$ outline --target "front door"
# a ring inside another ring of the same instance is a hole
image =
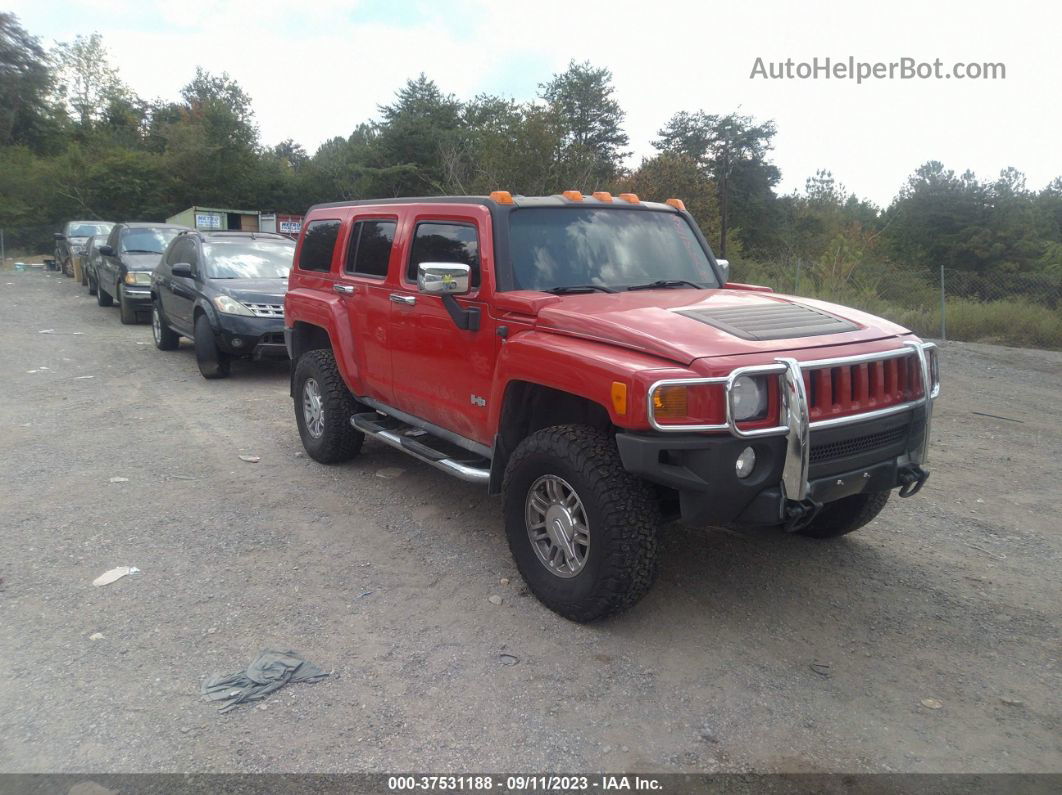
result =
[[[481,275],[489,269],[489,250],[489,216],[485,208],[473,218],[415,217],[410,220],[411,233],[403,236],[409,241],[400,283],[390,292],[391,310],[391,346],[395,387],[394,407],[486,446],[493,442],[488,429],[488,407],[498,342],[493,323],[482,299],[489,286],[481,284]],[[471,267],[471,288],[468,294],[455,299],[462,309],[478,307],[480,311],[480,328],[475,331],[459,329],[444,305],[442,297],[419,292],[416,285],[417,266],[422,262],[464,263]]]

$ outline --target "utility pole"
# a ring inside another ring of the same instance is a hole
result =
[[[945,276],[945,269],[942,262],[940,268],[941,311],[941,340],[946,342],[946,307]]]

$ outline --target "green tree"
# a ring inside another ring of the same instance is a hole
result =
[[[638,194],[639,199],[664,202],[669,198],[680,198],[701,229],[707,239],[718,238],[718,209],[715,185],[695,161],[687,155],[665,152],[654,157],[644,159],[638,168],[619,182],[618,189]]]
[[[570,187],[585,187],[591,190],[612,180],[619,172],[629,140],[623,129],[625,114],[615,97],[611,71],[606,68],[594,68],[589,62],[579,63],[572,60],[565,72],[553,76],[551,80],[539,85],[540,97],[546,104],[561,135],[556,158],[570,174],[579,180]]]
[[[60,43],[56,49],[56,61],[58,65],[58,80],[56,88],[60,100],[84,130],[103,118],[111,102],[115,100],[129,100],[131,93],[121,80],[116,68],[111,65],[100,33],[94,32],[88,36],[78,35],[71,43]]]
[[[48,98],[55,83],[48,57],[36,38],[30,35],[21,27],[13,14],[0,11],[0,146],[23,144],[37,151],[54,148],[61,128]]]
[[[712,178],[717,188],[720,214],[719,235],[719,254],[725,257],[732,216],[743,229],[752,228],[763,231],[763,224],[755,222],[768,213],[774,196],[772,190],[780,178],[780,171],[766,160],[777,130],[773,121],[758,123],[751,117],[733,113],[724,116],[707,114],[702,111],[691,113],[683,111],[674,115],[658,133],[660,137],[653,145],[659,150],[685,155],[696,161]]]

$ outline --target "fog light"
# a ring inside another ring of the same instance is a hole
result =
[[[755,451],[750,447],[746,447],[738,456],[735,463],[735,469],[737,477],[741,479],[745,478],[751,474],[755,466],[756,460]]]
[[[238,337],[231,337],[231,345],[236,348],[242,347],[244,343],[242,339]]]

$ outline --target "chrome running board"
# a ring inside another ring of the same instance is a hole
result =
[[[458,460],[449,454],[430,446],[431,437],[424,430],[403,423],[393,418],[372,412],[353,415],[349,421],[355,429],[413,457],[464,481],[487,485],[490,477],[490,462],[477,456],[472,460]]]

